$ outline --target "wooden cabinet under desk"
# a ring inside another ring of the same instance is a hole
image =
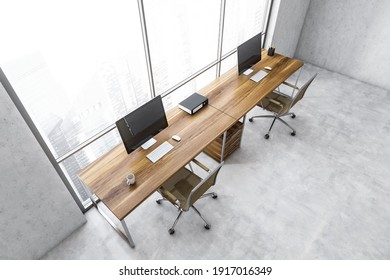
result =
[[[234,125],[227,130],[227,133],[225,146],[224,159],[227,159],[234,151],[240,147],[241,139],[244,125],[241,121],[237,121]],[[208,145],[204,151],[208,155],[217,161],[221,161],[221,155],[223,139],[223,134],[219,135],[212,143]]]

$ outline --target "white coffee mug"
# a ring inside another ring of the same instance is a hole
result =
[[[129,173],[126,178],[126,182],[128,186],[129,186],[135,183],[135,175],[133,173]]]

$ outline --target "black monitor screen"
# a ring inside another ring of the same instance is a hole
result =
[[[135,110],[116,122],[116,125],[128,154],[143,144],[155,135],[168,126],[168,125],[162,101],[161,96],[158,96]]]
[[[261,33],[259,33],[259,34],[250,39],[243,43],[237,48],[238,64],[238,70],[239,74],[240,74],[261,60]]]

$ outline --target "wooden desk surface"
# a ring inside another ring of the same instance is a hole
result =
[[[209,144],[236,122],[236,120],[211,106],[207,106],[192,116],[175,107],[167,113],[168,127],[154,137],[158,142],[146,151],[140,148],[128,155],[122,143],[105,155],[93,162],[79,173],[79,177],[84,183],[108,208],[119,220],[123,219],[133,210],[161,186],[165,181],[196,156]],[[170,142],[174,147],[170,152],[154,164],[146,158],[147,154],[165,141]],[[126,177],[128,173],[134,173],[136,177],[136,184],[130,187],[126,186]],[[171,136],[177,134],[183,139],[179,142],[172,140]]]
[[[266,51],[262,52],[262,60],[253,67],[253,73],[247,76],[238,74],[235,68],[226,73],[198,92],[209,98],[209,105],[192,116],[175,107],[167,113],[167,117],[169,126],[160,133],[154,137],[157,141],[151,148],[145,151],[140,148],[128,155],[122,143],[106,154],[89,165],[78,174],[80,178],[97,196],[119,220],[123,220],[126,216],[161,186],[165,181],[196,156],[217,137],[229,128],[239,119],[255,106],[262,99],[302,66],[303,62],[276,54],[272,57],[267,56]],[[170,142],[174,147],[170,152],[154,164],[147,159],[145,156],[165,141]],[[265,66],[269,66],[273,68],[267,77],[258,83],[251,81],[250,77]],[[136,184],[130,187],[126,185],[125,179],[128,173],[134,173],[136,177]],[[170,138],[177,133],[182,139],[179,143]]]
[[[210,105],[220,110],[238,120],[248,112],[267,95],[276,88],[302,66],[304,62],[277,54],[271,57],[267,55],[267,51],[263,49],[262,56],[262,60],[252,67],[254,71],[249,75],[238,75],[237,68],[235,67],[199,91],[203,95],[208,97]],[[249,79],[260,70],[263,70],[265,66],[269,66],[273,69],[270,71],[265,71],[270,73],[258,83]]]

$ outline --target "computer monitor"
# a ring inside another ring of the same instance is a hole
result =
[[[161,96],[158,96],[143,105],[127,115],[116,122],[116,125],[128,154],[135,150],[149,140],[155,135],[168,126],[165,111],[163,105]]]
[[[237,50],[238,62],[238,70],[239,74],[241,74],[255,64],[261,60],[261,38],[262,34],[260,33],[255,36],[238,46]]]

